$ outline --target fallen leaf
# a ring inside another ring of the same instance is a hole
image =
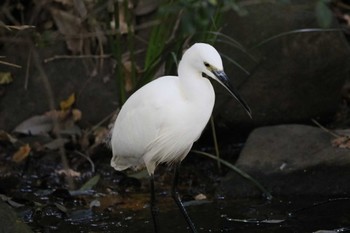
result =
[[[350,138],[347,136],[341,136],[336,138],[331,141],[332,146],[335,147],[346,149],[350,149]]]
[[[12,200],[12,197],[9,197],[5,195],[1,194],[0,195],[0,199],[5,202],[6,202],[13,207],[17,208],[20,207],[24,206],[24,205],[19,203]]]
[[[56,173],[60,175],[64,175],[74,177],[80,177],[81,175],[81,173],[73,170],[71,169],[65,170],[67,169],[62,169],[60,170],[56,170]]]
[[[72,136],[81,135],[81,129],[74,123],[82,118],[82,114],[80,110],[76,109],[68,109],[70,110],[66,111],[60,110],[62,111],[53,110],[45,113],[44,115],[51,118],[53,121],[57,121],[57,124],[55,124],[55,128],[52,128],[52,132],[57,133],[59,133]]]
[[[49,133],[53,128],[53,120],[51,116],[49,115],[42,115],[38,116],[34,116],[24,121],[17,126],[13,131],[13,132],[18,133],[32,135],[41,135]]]
[[[60,102],[60,106],[61,110],[66,111],[71,108],[72,108],[73,104],[74,104],[76,99],[75,94],[76,93],[72,93],[67,99]]]
[[[10,197],[9,197],[3,194],[0,194],[0,199],[5,202],[6,201],[10,200],[12,198]]]
[[[105,127],[98,127],[95,131],[94,129],[94,134],[93,132],[95,139],[95,144],[99,145],[100,144],[104,144],[106,141],[106,139],[109,135],[110,131]]]
[[[55,202],[54,205],[60,210],[65,213],[69,213],[68,212],[67,208],[63,205],[59,203]]]
[[[340,145],[339,144],[339,148],[346,149],[350,149],[350,140],[347,140],[346,142]]]
[[[21,162],[22,161],[27,158],[31,150],[31,146],[30,148],[29,144],[25,144],[25,145],[20,147],[17,152],[16,151],[11,160],[17,163]]]
[[[96,200],[92,200],[89,205],[90,208],[96,207],[100,207],[101,205],[100,201],[95,199]]]
[[[0,84],[8,84],[12,82],[13,82],[13,80],[12,76],[10,72],[0,72]]]
[[[78,109],[72,109],[72,113],[73,121],[76,122],[80,120],[81,120],[82,116],[82,112]]]
[[[8,204],[15,208],[17,208],[25,206],[26,205],[17,202],[10,199],[10,200],[7,201]]]
[[[2,130],[0,130],[0,141],[5,141],[9,142],[13,144],[17,142],[17,138],[16,138],[12,136],[6,132]]]
[[[193,198],[196,200],[206,200],[207,199],[206,195],[205,195],[201,193],[197,195]]]

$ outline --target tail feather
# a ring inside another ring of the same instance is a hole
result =
[[[131,167],[135,168],[139,167],[143,165],[142,162],[138,161],[140,160],[133,157],[123,157],[114,155],[111,160],[111,166],[116,170],[121,171]]]

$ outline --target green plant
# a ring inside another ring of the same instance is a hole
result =
[[[154,24],[151,30],[150,36],[146,40],[144,51],[141,59],[140,56],[135,56],[135,45],[140,42],[134,30],[133,19],[135,15],[128,7],[129,1],[125,0],[121,2],[115,2],[114,7],[114,17],[116,28],[116,33],[112,40],[112,47],[113,55],[118,64],[116,71],[116,78],[119,88],[120,103],[122,104],[126,99],[128,90],[125,87],[126,82],[131,82],[132,86],[131,92],[136,90],[148,82],[154,79],[160,73],[175,73],[177,61],[181,55],[183,50],[191,43],[198,41],[209,43],[214,43],[217,36],[215,33],[204,33],[212,31],[215,32],[219,30],[220,20],[223,10],[224,5],[212,0],[182,0],[174,1],[172,0],[164,1],[159,5],[154,17]],[[125,53],[129,54],[127,60],[131,63],[130,74],[127,78],[124,68],[121,68],[126,61],[123,57]],[[123,14],[127,28],[126,36],[121,34],[120,23],[120,14]],[[140,59],[143,61],[139,78],[137,71],[136,64],[140,65]],[[159,72],[161,68],[163,72]],[[121,46],[124,44],[128,46]]]
[[[316,4],[315,11],[317,20],[320,27],[325,28],[329,28],[331,25],[333,18],[333,14],[328,5],[331,3],[331,0],[318,0]]]

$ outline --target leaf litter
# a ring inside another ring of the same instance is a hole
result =
[[[14,154],[12,158],[12,162],[13,161],[17,163],[21,162],[26,159],[29,155],[31,150],[31,146],[30,148],[29,144],[24,144],[26,145],[21,146]]]

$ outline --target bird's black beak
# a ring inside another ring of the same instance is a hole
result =
[[[213,73],[217,78],[220,84],[224,86],[229,92],[241,105],[245,110],[250,117],[252,118],[251,110],[247,103],[245,102],[239,94],[237,90],[230,85],[229,80],[225,72],[220,70],[221,71],[212,71]]]

